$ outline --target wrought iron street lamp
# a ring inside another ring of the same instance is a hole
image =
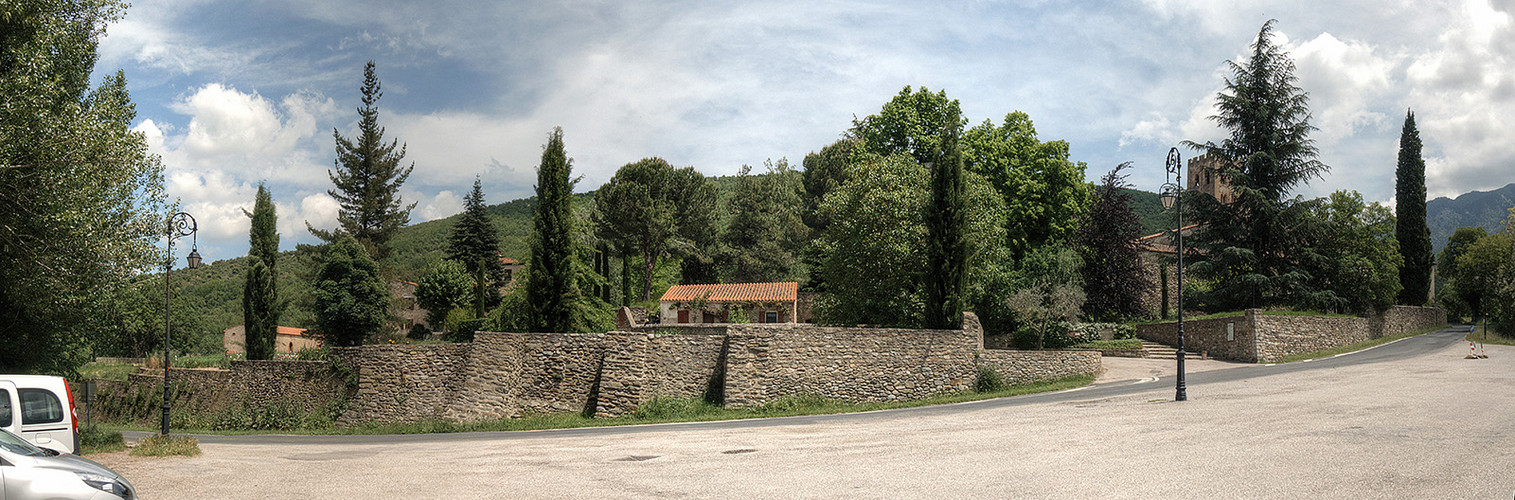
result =
[[[189,213],[179,212],[169,218],[166,231],[167,243],[167,256],[165,260],[165,340],[163,364],[164,371],[161,434],[165,436],[169,435],[170,410],[171,328],[171,291],[170,282],[173,258],[173,246],[174,240],[184,236],[192,236],[192,249],[187,258],[187,268],[192,269],[199,267],[202,259],[197,250],[197,222]]]
[[[1182,232],[1183,228],[1181,194],[1183,189],[1177,182],[1183,182],[1181,156],[1177,148],[1173,146],[1167,155],[1165,182],[1161,189],[1160,198],[1165,211],[1176,207],[1177,220],[1176,241],[1177,257],[1177,281],[1178,343],[1176,355],[1177,365],[1177,376],[1175,401],[1186,401],[1185,367],[1184,308],[1183,303],[1184,293],[1183,274],[1184,266],[1183,262],[1184,252]]]

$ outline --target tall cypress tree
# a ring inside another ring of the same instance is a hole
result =
[[[500,287],[504,269],[499,259],[500,237],[486,210],[480,179],[476,178],[473,189],[465,199],[465,211],[457,222],[450,237],[447,253],[448,259],[460,262],[467,268],[469,275],[486,279],[476,279],[475,287],[476,309],[483,309],[497,302],[498,294],[491,295],[485,292]]]
[[[927,269],[925,275],[925,307],[924,326],[935,329],[960,329],[964,299],[963,294],[967,265],[967,244],[965,236],[964,163],[958,142],[962,132],[960,112],[954,105],[949,111],[942,129],[940,146],[931,169],[931,199],[925,215],[927,230]]]
[[[307,221],[307,228],[312,234],[329,243],[335,242],[344,234],[352,235],[374,258],[382,258],[388,255],[388,242],[397,230],[409,222],[409,213],[416,203],[404,205],[398,193],[400,186],[406,181],[414,166],[400,168],[407,149],[396,139],[384,144],[384,128],[379,125],[377,103],[382,95],[373,60],[369,61],[364,68],[365,81],[361,90],[363,107],[357,108],[360,116],[359,131],[356,142],[342,136],[338,130],[333,130],[337,157],[334,161],[335,170],[328,173],[336,188],[327,191],[340,205],[338,216],[339,228],[329,231],[314,229]]]
[[[1396,236],[1404,259],[1400,272],[1401,291],[1398,300],[1398,304],[1419,306],[1425,304],[1430,288],[1430,277],[1432,265],[1431,244],[1426,218],[1425,166],[1421,153],[1422,146],[1412,111],[1407,111],[1399,144],[1398,161],[1396,171]]]
[[[579,331],[587,326],[578,307],[581,296],[578,288],[576,255],[573,234],[572,190],[577,181],[571,178],[571,161],[565,155],[561,128],[554,128],[542,156],[536,188],[537,205],[534,209],[533,234],[530,245],[531,253],[527,275],[527,301],[531,308],[531,330],[539,332],[568,332]]]
[[[277,290],[277,262],[279,237],[276,228],[276,210],[267,187],[260,183],[252,212],[243,212],[251,218],[249,257],[253,258],[246,275],[243,299],[245,338],[248,359],[269,359],[273,356],[277,325],[282,309]]]

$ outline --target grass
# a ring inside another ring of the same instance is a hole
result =
[[[1396,335],[1373,339],[1335,348],[1291,355],[1270,363],[1286,363],[1326,357],[1344,353],[1353,352],[1397,340],[1442,330],[1448,325],[1443,324]]]
[[[119,431],[107,430],[98,426],[87,426],[80,429],[78,436],[79,455],[88,455],[121,451],[127,448],[123,435]]]
[[[1102,349],[1139,349],[1143,347],[1140,339],[1118,339],[1116,340],[1101,340],[1082,343],[1071,346],[1073,348]]]
[[[188,356],[179,356],[174,359],[174,366],[177,368],[229,368],[229,358],[224,354],[210,354],[212,355]]]
[[[545,430],[552,429],[709,421],[862,412],[965,402],[1061,390],[1085,386],[1093,382],[1094,376],[1076,376],[1048,382],[1015,385],[984,392],[968,391],[919,400],[875,403],[852,403],[811,396],[786,397],[757,407],[729,409],[697,399],[653,398],[631,415],[613,418],[588,418],[576,413],[530,414],[517,418],[464,423],[444,421],[380,424],[278,431],[282,434],[363,435]],[[184,432],[224,435],[241,435],[262,433],[267,431],[224,431],[178,430]]]
[[[153,435],[139,441],[129,454],[133,456],[148,456],[152,457],[175,456],[195,457],[201,454],[197,439],[180,436],[173,436]]]
[[[81,380],[94,379],[101,379],[123,381],[127,380],[129,374],[135,372],[138,366],[133,364],[113,363],[104,364],[91,362],[78,368]]]
[[[1474,332],[1465,336],[1465,340],[1473,342],[1480,342],[1485,344],[1506,345],[1515,346],[1515,338],[1505,336],[1504,333],[1497,330],[1487,329],[1483,326],[1478,326]]]

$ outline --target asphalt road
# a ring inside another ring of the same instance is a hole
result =
[[[390,436],[202,436],[202,458],[140,459],[118,455],[101,456],[101,461],[128,475],[146,498],[471,497],[499,498],[710,497],[970,497],[1205,498],[1310,497],[1511,498],[1515,490],[1515,348],[1489,346],[1490,360],[1465,360],[1460,331],[1447,330],[1344,356],[1277,366],[1253,365],[1188,375],[1190,402],[1174,403],[1171,376],[1141,383],[1121,382],[1068,391],[952,405],[842,415],[551,431]]]

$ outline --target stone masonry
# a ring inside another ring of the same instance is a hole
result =
[[[1334,348],[1372,339],[1401,334],[1447,323],[1444,309],[1429,307],[1393,306],[1383,313],[1362,317],[1294,316],[1269,315],[1258,309],[1250,309],[1237,316],[1184,321],[1184,333],[1186,348],[1191,351],[1202,351],[1215,358],[1246,362],[1272,362],[1296,354]],[[1178,331],[1176,322],[1137,326],[1137,337],[1171,345],[1177,345]]]

